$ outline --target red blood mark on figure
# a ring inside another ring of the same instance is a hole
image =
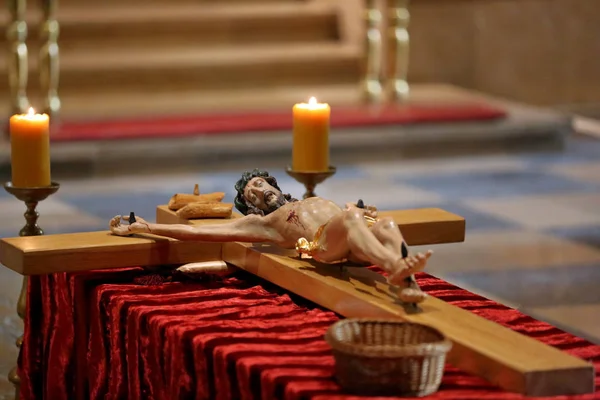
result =
[[[299,219],[299,218],[295,210],[291,210],[288,215],[286,222],[291,223],[292,223],[305,229],[304,226]]]

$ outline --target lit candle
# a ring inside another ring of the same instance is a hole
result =
[[[319,103],[313,96],[308,103],[303,103],[294,105],[293,110],[293,143],[292,166],[293,170],[297,171],[314,172],[320,172],[329,170],[329,139],[330,117],[330,106],[327,104]]]
[[[13,115],[10,120],[11,161],[12,175],[12,185],[15,187],[42,187],[51,185],[50,168],[49,120],[48,114],[36,114],[31,107],[28,114]]]

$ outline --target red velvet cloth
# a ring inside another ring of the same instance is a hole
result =
[[[21,399],[165,399],[284,399],[289,400],[356,399],[341,392],[333,377],[333,358],[323,336],[328,327],[339,318],[334,313],[323,310],[244,273],[222,282],[203,283],[162,279],[158,275],[150,276],[140,268],[120,269],[31,277],[28,292],[29,307],[26,317],[25,337],[19,364],[22,380]],[[596,385],[600,385],[600,348],[521,313],[458,288],[432,276],[421,274],[418,278],[421,287],[431,295],[592,362],[596,365]],[[436,399],[521,399],[520,395],[505,392],[447,365],[440,391],[429,398]],[[593,395],[553,398],[586,400],[600,397]]]

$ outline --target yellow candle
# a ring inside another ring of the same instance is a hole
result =
[[[16,187],[42,187],[51,185],[50,168],[49,120],[48,114],[36,114],[31,107],[28,114],[13,115],[10,119],[11,162],[12,174],[12,185]]]
[[[307,103],[296,104],[293,108],[293,143],[292,166],[293,170],[297,171],[314,172],[320,172],[329,170],[329,138],[330,116],[330,106],[327,104],[318,103],[314,97]]]

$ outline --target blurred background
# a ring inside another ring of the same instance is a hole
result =
[[[343,204],[360,198],[383,209],[440,207],[467,218],[466,243],[436,246],[428,272],[600,344],[600,141],[600,3],[596,0],[214,0],[71,0],[34,2],[3,0],[0,14],[7,33],[0,40],[6,51],[0,55],[0,113],[6,119],[31,107],[51,114],[52,178],[62,184],[58,193],[40,205],[40,225],[49,233],[104,230],[112,216],[132,211],[152,221],[157,204],[165,204],[175,192],[191,192],[197,182],[202,192],[224,191],[231,202],[234,183],[242,171],[261,166],[277,176],[283,189],[299,197],[305,189],[284,173],[291,159],[292,106],[313,96],[332,105],[331,157],[339,172],[317,188],[317,194]],[[6,377],[18,354],[13,342],[23,330],[14,308],[22,282],[19,276],[3,268],[0,272],[0,398],[13,395]],[[16,236],[23,223],[24,205],[6,193],[0,193],[1,237]],[[10,141],[5,128],[0,143],[0,175],[10,181]]]

